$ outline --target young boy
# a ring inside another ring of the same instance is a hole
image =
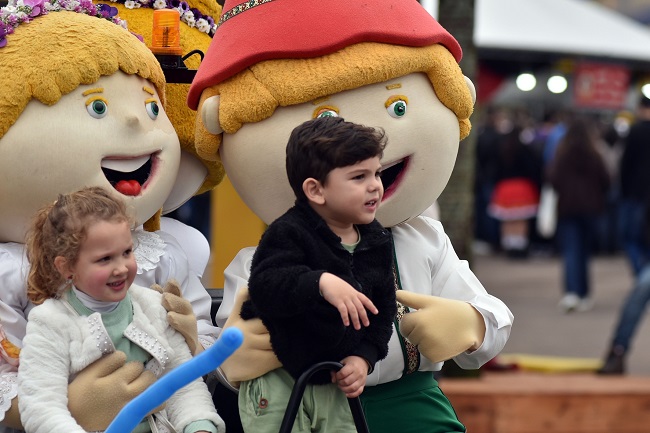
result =
[[[386,142],[383,132],[329,116],[307,121],[292,131],[286,150],[286,166],[289,182],[296,196],[295,206],[272,223],[264,234],[253,258],[249,283],[250,299],[242,307],[242,318],[260,317],[269,330],[273,349],[283,366],[260,377],[240,384],[239,405],[244,430],[248,432],[278,431],[295,379],[310,366],[320,361],[340,361],[344,366],[338,373],[315,374],[303,400],[304,409],[299,412],[296,422],[302,431],[356,432],[345,397],[356,397],[363,391],[368,373],[377,361],[386,357],[396,308],[391,234],[375,220],[375,214],[383,196],[380,161]]]

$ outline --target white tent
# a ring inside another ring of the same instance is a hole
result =
[[[474,42],[478,49],[511,50],[528,52],[553,53],[650,63],[650,29],[620,13],[592,1],[582,0],[476,0],[475,15]]]

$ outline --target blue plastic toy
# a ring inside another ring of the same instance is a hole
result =
[[[242,332],[236,328],[229,328],[224,330],[214,345],[185,363],[179,366],[155,382],[141,394],[126,405],[119,413],[104,433],[130,433],[150,411],[159,406],[170,397],[179,389],[196,379],[214,370],[242,344],[243,338]]]

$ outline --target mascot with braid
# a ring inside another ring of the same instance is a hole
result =
[[[89,0],[12,0],[0,13],[0,220],[0,413],[0,432],[21,430],[16,381],[20,350],[31,305],[26,296],[27,261],[24,254],[25,230],[37,209],[55,200],[60,193],[67,193],[89,186],[99,186],[109,189],[135,211],[138,226],[133,233],[138,272],[135,283],[164,291],[163,301],[171,325],[183,334],[194,355],[213,343],[218,333],[210,318],[211,298],[199,280],[208,260],[209,247],[204,237],[196,230],[161,217],[161,210],[175,208],[203,189],[210,189],[222,179],[223,171],[218,163],[200,161],[195,155],[191,131],[194,117],[192,111],[182,150],[175,126],[164,111],[166,83],[160,65],[141,37],[130,32],[112,4],[94,4]],[[121,407],[148,387],[156,378],[140,364],[127,361],[123,352],[113,352],[81,371],[68,386],[68,406],[73,416],[86,431],[105,430]],[[198,259],[187,254],[192,241],[202,254]],[[173,235],[164,229],[166,225],[173,227]],[[183,103],[185,95],[176,97]]]
[[[465,261],[458,258],[440,222],[419,214],[433,204],[449,180],[461,140],[468,135],[475,96],[473,84],[463,75],[458,65],[462,52],[458,42],[414,0],[335,0],[326,2],[297,0],[226,0],[212,44],[189,90],[188,105],[198,111],[196,137],[197,153],[206,159],[221,160],[233,185],[246,204],[264,221],[269,224],[293,205],[294,197],[285,172],[285,149],[291,131],[306,120],[321,116],[341,116],[347,121],[384,129],[389,141],[382,159],[385,194],[376,218],[393,232],[398,310],[387,358],[379,361],[369,375],[361,399],[371,432],[462,432],[466,431],[433,376],[448,359],[465,369],[477,369],[500,352],[509,338],[513,317],[505,303],[487,293]],[[235,325],[246,332],[243,346],[221,366],[232,386],[278,367],[267,332],[260,320],[241,320],[240,305],[248,297],[246,289],[254,247],[240,251],[225,271],[225,295],[215,321],[224,328]],[[242,398],[262,410],[281,410],[261,392]]]

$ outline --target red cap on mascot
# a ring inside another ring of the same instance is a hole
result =
[[[193,110],[197,109],[200,96],[204,89],[223,81],[250,66],[266,60],[296,58],[311,58],[323,56],[359,42],[375,42],[416,47],[443,44],[459,62],[462,55],[460,44],[415,0],[335,0],[331,1],[311,0],[226,0],[216,33],[192,83],[188,96],[188,104]]]

